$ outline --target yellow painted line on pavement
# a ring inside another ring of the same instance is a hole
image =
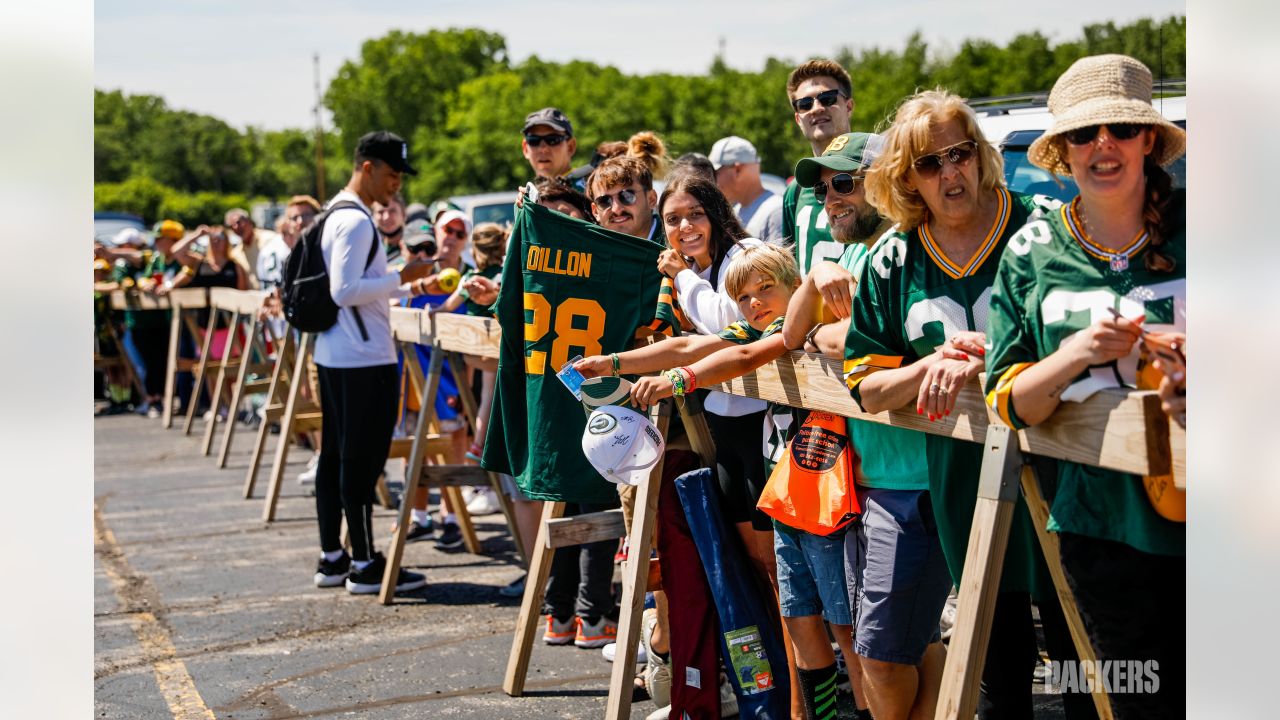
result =
[[[184,663],[179,659],[168,632],[152,612],[142,611],[130,613],[134,633],[146,657],[152,658],[151,665],[161,693],[173,717],[178,720],[216,720],[215,716],[204,703]],[[111,530],[106,524],[99,507],[94,503],[95,547],[101,558],[103,567],[113,584],[117,596],[126,609],[132,609],[131,587],[135,587],[137,580]]]

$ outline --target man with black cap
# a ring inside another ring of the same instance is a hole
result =
[[[370,208],[373,203],[389,204],[400,189],[403,174],[417,174],[408,161],[408,144],[394,133],[381,131],[365,134],[357,143],[351,180],[327,205],[330,212],[322,230],[321,247],[329,276],[331,296],[340,309],[336,325],[317,335],[314,358],[318,371],[323,418],[323,438],[315,490],[322,556],[313,581],[321,588],[344,584],[352,594],[374,594],[380,590],[386,561],[373,547],[371,513],[376,481],[385,464],[395,422],[398,399],[397,359],[390,328],[389,298],[406,293],[403,286],[427,275],[433,266],[420,260],[407,263],[401,270],[389,272]],[[398,593],[426,586],[424,576],[402,570],[395,583]],[[340,541],[341,522],[345,514],[353,555],[347,556]]]
[[[572,162],[577,146],[571,122],[559,108],[548,107],[531,113],[526,117],[523,131],[522,152],[537,176],[551,179],[563,178],[581,192],[585,192],[585,178],[593,169],[589,164],[574,170]]]

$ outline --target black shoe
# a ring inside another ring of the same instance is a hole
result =
[[[440,536],[435,543],[436,548],[442,550],[449,550],[461,547],[464,543],[462,534],[459,527],[456,523],[447,522],[443,524]]]
[[[346,579],[346,589],[352,594],[375,594],[381,590],[382,580],[385,573],[386,563],[384,556],[380,553],[375,553],[372,561],[362,570],[353,569]],[[427,583],[424,575],[401,569],[398,574],[395,593],[401,593],[419,589],[425,587]]]
[[[428,517],[426,524],[420,524],[416,521],[412,521],[407,530],[406,537],[406,542],[415,542],[427,539],[435,534],[434,522]]]
[[[316,587],[334,587],[342,585],[349,574],[351,561],[349,556],[344,552],[339,558],[332,561],[321,558],[314,577]]]

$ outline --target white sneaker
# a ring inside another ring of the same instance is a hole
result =
[[[602,655],[606,661],[612,663],[615,659],[617,650],[617,646],[616,642],[612,642],[602,647]],[[637,645],[636,664],[643,664],[647,662],[647,653],[643,644]]]
[[[646,716],[646,720],[668,720],[670,716],[671,707],[669,704],[658,709]]]
[[[739,709],[737,697],[727,678],[723,678],[719,687],[720,711],[720,718],[727,718],[734,717],[739,715]]]
[[[957,615],[958,598],[957,589],[953,587],[946,601],[939,620],[940,632],[941,639],[948,642],[952,635]]]
[[[658,622],[657,610],[652,608],[644,611],[642,622],[641,643],[646,652],[646,663],[644,671],[645,685],[650,696],[656,705],[661,707],[670,705],[670,696],[672,680],[670,664],[660,659],[651,649],[651,635]]]
[[[501,507],[495,493],[492,488],[481,488],[474,493],[474,495],[467,505],[467,510],[470,515],[475,516],[481,516],[494,514],[501,511]]]
[[[303,486],[314,485],[315,483],[318,470],[319,454],[317,453],[310,459],[306,470],[297,476],[297,480],[298,484]]]

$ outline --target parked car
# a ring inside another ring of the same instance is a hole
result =
[[[473,225],[485,222],[494,222],[500,225],[509,226],[513,223],[515,212],[514,204],[518,196],[516,191],[503,191],[468,195],[452,196],[447,199],[459,208],[470,217]]]
[[[120,212],[94,212],[94,241],[110,245],[113,237],[120,231],[126,228],[131,227],[143,232],[147,230],[142,218],[132,214]]]
[[[1001,152],[1004,158],[1004,172],[1007,185],[1012,190],[1026,193],[1047,195],[1068,202],[1078,194],[1078,188],[1070,177],[1057,177],[1029,162],[1027,153],[1032,142],[1041,136],[1052,124],[1052,117],[1047,108],[1047,93],[1033,93],[1024,95],[974,99],[969,103],[977,112],[979,124],[987,140]],[[1180,127],[1186,129],[1186,96],[1181,95],[1154,99],[1153,104],[1165,117]],[[1175,188],[1186,188],[1186,159],[1185,154],[1168,168]],[[1156,90],[1179,90],[1185,93],[1185,82],[1164,82]]]

